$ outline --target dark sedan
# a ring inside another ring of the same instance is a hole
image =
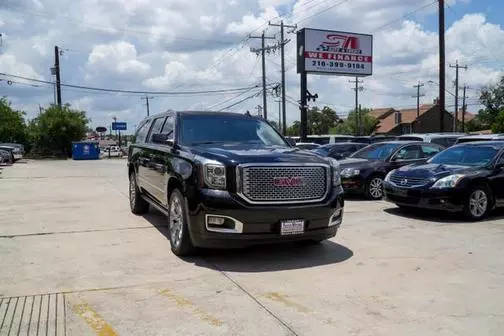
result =
[[[367,144],[357,143],[342,142],[340,143],[330,144],[322,146],[312,150],[314,152],[322,156],[326,157],[330,157],[339,160],[346,158],[357,151],[367,146]]]
[[[468,143],[454,146],[438,154],[424,164],[416,164],[395,170],[388,174],[385,180],[384,187],[386,199],[402,207],[414,207],[444,210],[452,212],[463,212],[469,219],[476,220],[483,218],[492,208],[504,206],[504,142],[490,142]]]
[[[387,142],[375,143],[364,148],[351,155],[348,159],[340,161],[341,176],[342,182],[345,193],[364,194],[368,199],[377,200],[383,198],[383,181],[386,175],[392,170],[407,165],[425,161],[441,151],[443,147],[435,144],[419,142],[393,141]]]

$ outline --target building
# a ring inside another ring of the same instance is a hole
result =
[[[420,106],[419,113],[417,114],[417,108],[409,109],[379,108],[371,110],[369,114],[377,119],[379,123],[374,134],[387,135],[400,135],[412,133],[431,133],[440,131],[440,110],[438,104],[424,104]],[[445,111],[444,122],[444,131],[451,131],[453,126],[453,115]]]

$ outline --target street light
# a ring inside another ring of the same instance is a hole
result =
[[[440,84],[434,81],[430,80],[426,83],[430,84],[434,84],[438,86],[440,85]],[[454,98],[455,96],[455,94],[454,94],[448,90],[446,88],[445,91],[446,92],[453,96]]]

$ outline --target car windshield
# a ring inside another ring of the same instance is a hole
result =
[[[491,146],[458,146],[444,150],[429,160],[430,163],[452,165],[473,166],[483,166],[492,161],[497,154],[498,150]]]
[[[398,148],[402,144],[394,143],[377,143],[366,147],[356,152],[349,157],[355,158],[359,158],[371,160],[386,160],[394,150]]]
[[[267,123],[261,120],[254,118],[245,118],[241,116],[213,115],[184,115],[181,119],[180,133],[179,140],[182,145],[198,145],[213,144],[242,143],[255,144],[269,146],[278,146],[287,147],[288,145],[276,131]]]

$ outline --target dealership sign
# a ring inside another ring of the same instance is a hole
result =
[[[372,74],[373,48],[373,39],[372,35],[304,28],[298,32],[297,41],[297,67],[298,73],[328,74],[352,76],[368,76]]]

